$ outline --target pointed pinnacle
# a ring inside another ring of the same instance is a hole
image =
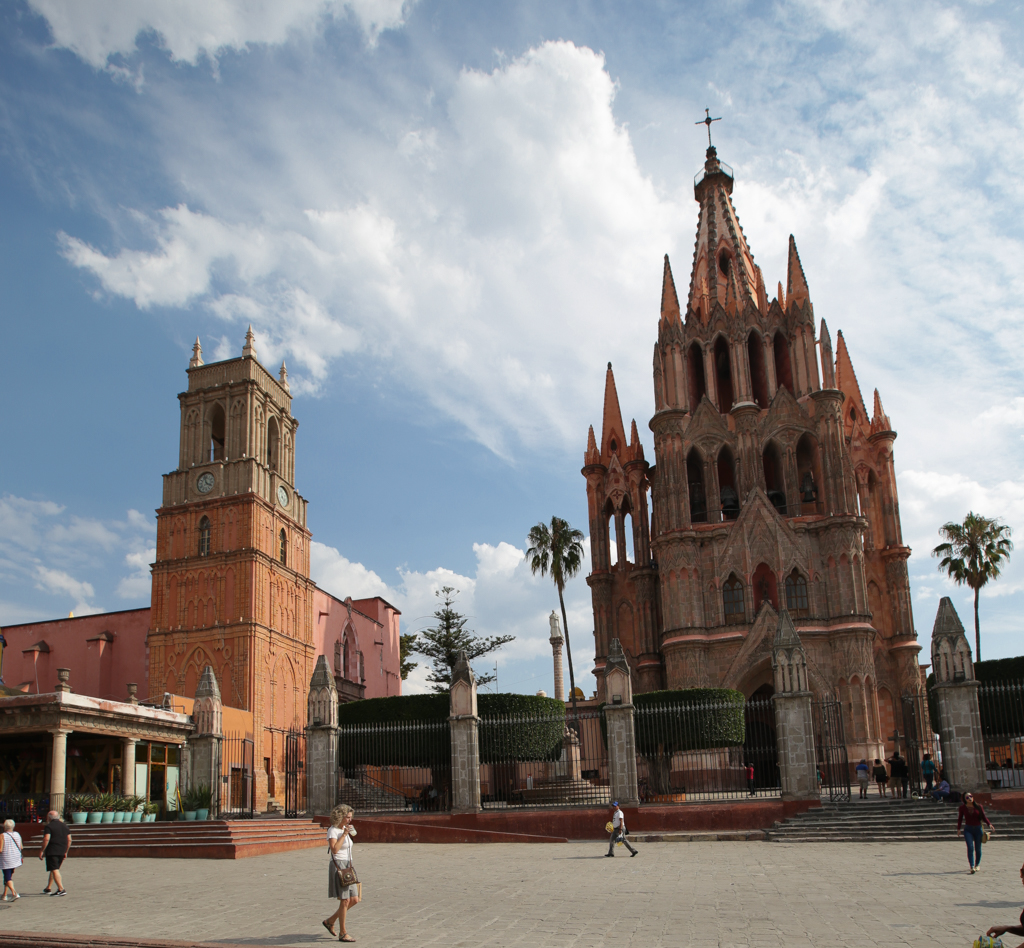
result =
[[[799,305],[809,298],[809,292],[806,280],[793,235],[789,236],[789,250],[787,284],[787,297],[790,302],[795,302]]]
[[[680,314],[678,298],[672,273],[668,254],[664,254],[664,262],[661,313],[663,317]]]

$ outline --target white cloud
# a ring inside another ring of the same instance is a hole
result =
[[[66,572],[41,566],[37,566],[35,571],[38,587],[50,593],[65,594],[75,600],[75,608],[80,614],[94,609],[88,602],[95,596],[94,588],[90,583],[76,580]]]
[[[322,589],[340,599],[350,596],[355,599],[379,596],[387,598],[388,587],[379,576],[359,563],[353,562],[341,555],[337,549],[312,540],[310,552],[310,575]]]
[[[30,6],[47,20],[56,46],[67,48],[98,70],[109,66],[110,57],[131,57],[137,50],[140,36],[152,35],[159,46],[168,51],[172,60],[194,64],[203,56],[214,58],[226,50],[243,50],[251,44],[282,44],[295,34],[313,34],[325,18],[351,15],[372,44],[382,30],[399,28],[416,0],[290,0],[284,3],[271,0],[175,0],[169,3],[158,0],[91,0],[87,3],[58,0],[29,0]]]

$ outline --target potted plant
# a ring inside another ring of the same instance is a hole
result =
[[[108,793],[100,795],[100,801],[99,808],[102,814],[101,819],[102,824],[113,823],[114,817],[115,798],[113,794]]]
[[[129,821],[133,823],[141,822],[144,815],[144,810],[145,798],[140,796],[133,796],[129,798],[131,804],[129,816]]]
[[[183,819],[187,821],[195,821],[197,813],[197,807],[195,801],[195,790],[194,788],[187,791],[182,797],[183,815]]]
[[[143,822],[155,822],[158,809],[158,804],[155,802],[148,802],[144,804],[144,811]]]
[[[86,797],[89,810],[87,820],[87,824],[102,823],[103,811],[102,800],[101,795],[95,794],[91,794]]]
[[[87,822],[89,802],[87,795],[79,794],[71,794],[68,798],[67,806],[71,816],[73,824],[83,824]]]
[[[210,786],[206,784],[200,784],[192,790],[192,802],[195,807],[197,815],[196,820],[208,820],[212,801],[212,791]]]
[[[126,812],[127,798],[118,795],[114,797],[112,802],[113,810],[113,823],[118,824],[124,822]]]

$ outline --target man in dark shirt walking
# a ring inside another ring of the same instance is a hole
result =
[[[41,860],[45,857],[46,867],[49,872],[47,885],[43,892],[55,896],[62,896],[66,895],[60,872],[60,868],[71,846],[72,838],[67,826],[60,820],[56,811],[50,811],[47,816],[48,821],[44,830],[44,836],[39,856]],[[51,892],[51,887],[54,883],[57,889]]]
[[[904,798],[908,798],[909,780],[909,769],[906,761],[897,749],[889,760],[894,795]]]

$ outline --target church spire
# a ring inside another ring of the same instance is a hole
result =
[[[672,273],[668,254],[664,254],[664,262],[661,313],[662,318],[671,320],[673,316],[680,317],[680,311],[678,298]]]
[[[809,291],[793,234],[789,238],[788,270],[787,281],[787,306],[791,303],[795,303],[798,307],[802,307],[803,303],[809,300]]]
[[[607,365],[602,432],[601,455],[603,463],[610,459],[611,454],[618,453],[627,446],[611,361]]]
[[[255,338],[250,324],[248,327],[245,339],[245,344],[243,348],[243,358],[246,357],[257,359],[257,354],[255,346]]]
[[[844,409],[844,415],[846,434],[849,438],[855,423],[868,423],[867,411],[841,329],[837,334],[836,351],[836,381],[837,387],[846,397]],[[851,418],[851,410],[855,417]]]
[[[708,148],[704,170],[695,181],[695,198],[700,206],[687,308],[689,313],[696,313],[703,322],[708,320],[716,303],[725,304],[732,280],[736,308],[742,310],[748,303],[757,308],[758,300],[757,277],[753,258],[731,199],[733,184],[733,170],[718,159],[714,146]]]
[[[189,368],[196,368],[202,366],[204,363],[202,356],[202,350],[199,337],[197,335],[193,348],[192,356],[189,363]]]
[[[600,454],[597,448],[593,425],[590,425],[589,428],[587,446],[585,453],[585,465],[600,464]]]

